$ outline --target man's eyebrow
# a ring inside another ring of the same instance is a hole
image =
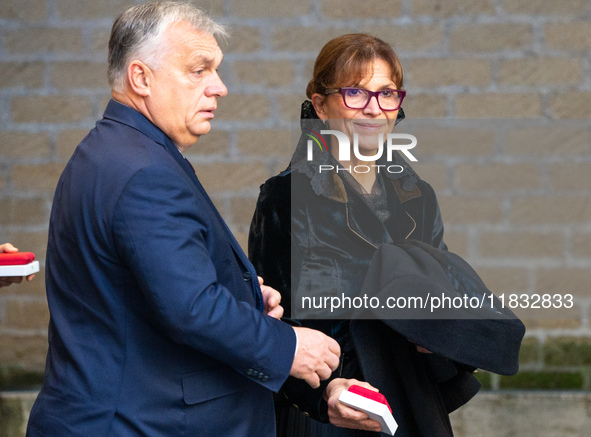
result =
[[[217,70],[222,63],[224,57],[220,56],[218,59],[218,56],[205,56],[199,55],[201,56],[196,56],[188,60],[187,64],[186,64],[189,69],[203,68],[208,69],[212,68]]]
[[[189,62],[197,64],[198,63],[209,64],[214,62],[216,58],[214,54],[196,53],[189,57]]]
[[[212,62],[212,58],[208,56],[200,54],[196,55],[193,55],[189,57],[189,61],[192,63],[207,63]]]

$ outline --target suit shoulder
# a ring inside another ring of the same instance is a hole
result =
[[[92,130],[79,146],[84,156],[94,162],[100,162],[120,171],[131,171],[147,167],[165,164],[171,158],[164,146],[157,143],[141,132],[129,126],[107,119],[103,119],[97,123],[96,127]]]

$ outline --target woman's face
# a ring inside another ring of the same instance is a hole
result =
[[[346,106],[340,93],[326,95],[316,94],[312,95],[312,102],[320,119],[329,121],[330,129],[337,130],[347,134],[353,148],[353,133],[358,134],[360,152],[364,155],[373,155],[379,146],[379,133],[385,134],[382,140],[386,141],[386,134],[392,131],[399,111],[383,111],[379,106],[376,98],[372,97],[365,109],[351,109]],[[393,81],[390,66],[383,60],[378,58],[373,61],[368,74],[355,84],[343,84],[339,86],[353,86],[373,91],[398,88]]]

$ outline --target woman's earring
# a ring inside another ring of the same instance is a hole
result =
[[[322,122],[325,128],[328,129],[329,129],[329,124],[327,120],[323,120]]]

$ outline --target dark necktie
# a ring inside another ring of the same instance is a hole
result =
[[[184,158],[185,160],[188,164],[194,173],[196,173],[194,168],[190,162],[185,156]]]

